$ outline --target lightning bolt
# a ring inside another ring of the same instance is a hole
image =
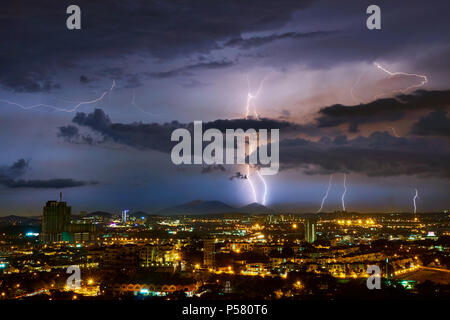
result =
[[[345,211],[346,211],[345,204],[345,196],[347,191],[346,182],[347,175],[344,172],[344,178],[343,183],[344,191],[341,197],[342,206],[342,210]]]
[[[412,73],[398,72],[393,72],[388,70],[376,62],[372,62],[377,68],[378,69],[386,73],[391,76],[399,75],[412,76],[422,79],[420,83],[415,85],[412,85],[402,90],[398,90],[402,93],[405,93],[410,90],[414,88],[418,88],[424,86],[428,81],[428,79],[426,75],[416,74]],[[355,90],[358,85],[366,72],[365,70],[357,79],[353,85],[350,90],[350,94],[353,100],[358,104],[360,103],[354,93]],[[385,93],[381,93],[376,95],[371,99],[376,99],[381,96],[387,94]]]
[[[98,97],[92,100],[78,102],[76,105],[69,109],[66,109],[58,107],[53,105],[43,104],[38,104],[29,106],[25,106],[16,102],[11,101],[3,99],[0,99],[0,102],[3,102],[12,105],[16,106],[24,110],[29,110],[34,109],[40,107],[47,107],[57,111],[65,112],[70,113],[74,112],[79,108],[84,105],[87,105],[96,103],[104,99],[105,96],[111,93],[115,86],[116,85],[115,80],[113,80],[112,85],[109,89],[105,91]]]
[[[422,79],[419,84],[412,85],[402,90],[398,90],[402,93],[405,93],[410,90],[414,88],[418,88],[423,86],[429,81],[426,75],[417,74],[413,73],[397,72],[393,72],[388,70],[375,61],[374,65],[380,70],[386,73],[391,76],[401,75],[418,77]],[[354,90],[361,80],[364,74],[363,72],[351,88],[350,93],[355,102],[358,103],[358,102],[354,94]],[[343,183],[344,187],[344,191],[341,198],[342,206],[343,211],[345,211],[345,201],[344,203],[345,195],[347,190],[346,185],[346,174],[344,174],[344,181]],[[414,213],[418,212],[417,211],[417,206],[416,201],[419,197],[417,188],[415,188],[415,194],[413,198]],[[397,133],[394,127],[389,127],[395,137],[399,138],[400,137]],[[322,209],[323,203],[326,198],[328,194],[328,190],[322,201],[321,207],[318,212]],[[375,99],[384,94],[379,94],[374,97]],[[331,182],[331,176],[330,178],[330,184]]]
[[[132,93],[132,99],[131,104],[137,109],[145,114],[149,115],[150,116],[159,116],[159,114],[156,114],[148,112],[138,106],[136,103],[135,91],[133,88]]]
[[[267,190],[268,190],[266,182],[262,175],[260,173],[258,169],[257,174],[263,183],[264,187],[264,191],[262,200],[262,204],[265,205],[266,205]]]
[[[251,189],[254,201],[256,203],[258,202],[258,198],[256,192],[256,190],[253,183],[251,178],[250,177],[251,175],[250,170],[250,166],[251,165],[247,164],[247,179],[246,179],[249,183],[250,189]],[[261,180],[264,186],[264,191],[262,199],[262,204],[264,205],[266,204],[267,190],[267,184],[265,180],[258,170],[257,169],[256,173]],[[250,149],[249,150],[249,154],[250,154],[255,150]]]
[[[361,80],[366,72],[365,70],[358,78],[352,87],[351,86],[350,92],[351,96],[357,105],[358,104],[360,103],[354,94],[354,91],[355,89],[359,84]]]
[[[112,85],[110,89],[109,90],[110,95],[112,91],[115,87],[116,85],[116,83],[114,79],[112,81]]]
[[[258,202],[257,199],[256,190],[252,181],[250,177],[250,166],[251,165],[247,164],[247,178],[246,180],[248,181],[250,188],[251,189],[254,201],[252,202],[256,203]],[[250,155],[254,150],[251,149],[252,145],[250,143],[249,145],[249,150],[248,154]]]
[[[252,100],[258,97],[262,89],[264,82],[267,77],[264,77],[261,81],[257,90],[255,94],[252,94],[249,78],[247,75],[248,94],[247,92],[246,110],[245,119],[248,119],[250,116],[250,111],[252,104]],[[251,180],[250,166],[251,165],[247,164],[247,179],[253,196],[254,202],[258,203],[258,198],[256,192],[252,179]],[[264,190],[262,198],[262,204],[265,205],[267,197],[268,190],[268,186],[264,178],[257,169],[256,173],[262,182],[264,187]],[[257,112],[255,107],[253,106],[254,117],[258,120],[259,116]],[[249,149],[249,154],[251,154],[254,150]]]
[[[266,77],[264,77],[260,83],[258,88],[255,94],[252,94],[250,84],[249,78],[247,75],[247,80],[248,90],[246,106],[246,112],[245,119],[248,119],[250,116],[250,109],[252,104],[252,100],[257,98],[259,95],[262,89],[264,82],[266,79]],[[258,115],[255,107],[253,107],[253,109],[254,115],[256,119],[259,119],[259,115]]]
[[[416,187],[415,190],[415,194],[413,199],[414,213],[414,215],[417,211],[416,199],[419,198],[418,193],[418,191]]]
[[[331,186],[332,182],[332,178],[333,176],[331,173],[329,180],[328,187],[324,196],[322,199],[320,207],[318,211],[317,212],[317,213],[321,212],[322,209],[325,201],[327,199]]]
[[[395,137],[399,138],[400,137],[397,133],[394,127],[389,127],[391,130],[394,136]]]
[[[418,74],[401,72],[392,72],[388,70],[379,64],[375,62],[374,61],[374,65],[380,70],[386,73],[391,76],[402,75],[410,76],[414,76],[422,79],[422,81],[418,84],[409,86],[405,89],[399,91],[405,93],[411,89],[416,88],[422,87],[424,85],[428,82],[428,80],[427,76]]]
[[[250,178],[250,165],[247,165],[247,179],[246,179],[249,183],[253,196],[254,201],[252,202],[256,203],[258,202],[257,199],[256,191],[252,181]]]

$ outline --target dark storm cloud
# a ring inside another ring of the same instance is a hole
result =
[[[212,128],[215,128],[225,133],[227,129],[241,129],[245,130],[252,129],[258,130],[263,129],[279,129],[281,138],[287,136],[291,137],[300,134],[306,134],[312,136],[316,136],[323,133],[322,129],[318,128],[313,124],[297,124],[289,121],[265,118],[255,119],[250,118],[246,119],[220,119],[208,122],[203,124],[204,130]]]
[[[247,179],[247,175],[244,175],[239,172],[236,172],[235,174],[229,177],[229,181],[230,179],[231,181],[235,179],[242,180]]]
[[[218,171],[221,172],[225,172],[226,170],[226,168],[222,165],[218,164],[220,165],[208,165],[203,167],[201,171],[202,174],[206,174]]]
[[[234,47],[238,47],[242,49],[248,49],[262,46],[269,43],[279,40],[288,39],[307,39],[311,38],[322,37],[334,34],[338,32],[334,31],[315,31],[313,32],[308,32],[304,33],[300,32],[288,32],[280,34],[273,34],[266,36],[252,37],[244,39],[242,36],[237,37],[230,40],[225,43],[224,46]]]
[[[80,79],[80,83],[86,84],[92,81],[86,76],[85,75],[81,75],[79,81]]]
[[[29,166],[29,161],[22,159],[18,159],[13,165],[0,167],[0,185],[10,188],[32,188],[41,189],[56,188],[60,189],[63,188],[76,187],[90,185],[94,185],[98,183],[94,181],[86,182],[88,181],[79,181],[72,179],[67,179],[29,180],[20,179],[18,178],[25,174]]]
[[[343,135],[338,135],[340,136],[335,137],[333,143],[333,144],[338,145],[344,145],[348,143],[347,136]]]
[[[219,120],[203,123],[203,131],[213,127],[223,132],[227,129],[280,129],[280,163],[282,168],[302,167],[308,174],[320,174],[332,172],[354,172],[374,176],[387,176],[410,175],[445,177],[450,177],[448,164],[450,159],[448,144],[438,139],[413,137],[409,138],[397,138],[386,132],[376,132],[367,137],[360,136],[353,139],[341,134],[329,137],[324,136],[317,142],[299,138],[293,138],[310,131],[317,133],[319,129],[313,127],[299,125],[291,122],[268,119],[235,119],[231,120]],[[178,128],[185,128],[192,132],[193,124],[182,124],[176,121],[164,124],[152,124],[134,123],[128,124],[112,123],[109,117],[100,109],[96,109],[92,114],[78,113],[72,121],[78,125],[87,127],[100,134],[107,140],[127,146],[143,149],[150,149],[169,153],[174,143],[170,141],[171,132]],[[208,167],[207,172],[213,170]]]
[[[6,180],[15,178],[20,176],[24,174],[28,167],[29,161],[27,161],[23,159],[18,159],[13,165],[0,167],[0,181],[4,181]]]
[[[438,140],[419,138],[396,138],[385,132],[374,132],[368,137],[360,137],[350,140],[340,138],[331,143],[324,141],[314,142],[302,139],[293,139],[282,141],[280,145],[280,163],[283,168],[301,167],[307,174],[325,174],[343,172],[364,174],[368,176],[388,176],[411,175],[440,177],[450,178],[450,169],[448,164],[450,160],[450,153],[447,143]]]
[[[386,121],[395,121],[404,118],[407,112],[422,110],[436,110],[445,109],[450,106],[450,90],[438,91],[432,91],[418,90],[411,94],[405,94],[399,95],[395,98],[379,99],[372,102],[355,106],[345,106],[339,104],[323,108],[319,112],[319,116],[317,122],[319,127],[332,127],[348,123],[350,132],[358,132],[358,126],[362,124]]]
[[[106,115],[102,109],[97,109],[92,113],[88,114],[82,113],[77,113],[72,122],[81,126],[87,127],[103,136],[105,140],[109,140],[114,142],[120,144],[140,149],[150,149],[165,152],[169,152],[173,144],[171,143],[170,138],[172,131],[186,126],[176,121],[169,123],[162,124],[154,123],[149,124],[141,123],[121,124],[123,123],[112,123],[108,115]]]
[[[382,30],[368,30],[365,24],[367,7],[373,3],[369,1],[349,0],[343,5],[337,1],[318,1],[309,9],[297,13],[294,22],[297,26],[320,26],[312,30],[339,30],[338,33],[324,37],[313,38],[307,41],[296,41],[292,39],[278,42],[275,46],[266,46],[251,56],[255,57],[262,52],[265,57],[261,62],[266,66],[270,65],[281,68],[299,64],[315,70],[325,70],[339,65],[344,67],[348,64],[382,62],[402,62],[408,70],[433,76],[434,83],[445,83],[441,79],[449,80],[443,69],[448,63],[446,58],[439,62],[433,61],[434,57],[443,58],[442,52],[448,49],[448,34],[434,30],[448,30],[450,26],[450,21],[444,12],[449,12],[449,1],[433,0],[429,3],[418,0],[383,1],[380,5],[382,13]],[[440,74],[441,80],[436,80],[436,74]]]
[[[188,123],[184,124],[177,121],[162,124],[154,123],[149,124],[138,122],[128,124],[118,123],[113,123],[107,114],[101,109],[96,109],[91,113],[77,113],[72,122],[80,126],[86,127],[103,136],[103,139],[112,141],[116,143],[140,149],[150,149],[165,152],[169,152],[174,144],[170,141],[171,133],[178,128],[185,128],[193,133],[193,123]],[[318,135],[321,129],[316,128],[314,125],[301,125],[286,121],[267,119],[241,119],[219,120],[203,123],[203,130],[214,128],[219,130],[224,133],[228,129],[241,129],[246,130],[251,128],[256,130],[263,129],[280,129],[280,135],[292,137],[299,134]],[[75,138],[78,131],[73,129],[69,126],[61,127],[58,136],[66,138]]]
[[[285,109],[284,109],[280,111],[280,116],[278,118],[282,120],[287,120],[291,118],[291,112],[289,110]]]
[[[155,57],[161,62],[170,62],[175,57],[188,57],[193,55],[208,54],[215,49],[222,49],[221,43],[225,43],[238,49],[257,48],[262,45],[281,39],[287,40],[271,50],[251,53],[252,57],[267,57],[263,62],[265,66],[283,66],[300,63],[313,68],[327,68],[337,64],[351,62],[372,62],[377,59],[402,60],[411,58],[411,52],[431,47],[429,54],[411,60],[410,65],[418,64],[421,70],[440,72],[444,69],[434,57],[445,57],[442,46],[448,43],[446,34],[434,30],[448,30],[448,1],[433,1],[433,5],[417,1],[395,1],[383,3],[383,12],[396,13],[383,20],[383,30],[373,32],[364,27],[365,11],[370,2],[351,0],[344,8],[333,1],[294,0],[263,0],[257,1],[224,0],[212,1],[202,0],[186,2],[177,0],[159,1],[155,0],[99,1],[80,0],[75,3],[81,7],[82,19],[82,30],[68,31],[65,25],[67,6],[74,3],[67,0],[58,1],[48,0],[16,0],[3,5],[0,23],[0,37],[7,46],[0,51],[0,64],[2,68],[0,83],[7,89],[30,92],[48,91],[60,88],[56,74],[61,70],[88,68],[97,65],[104,70],[116,71],[104,73],[113,78],[129,77],[127,87],[138,87],[141,82],[126,71],[127,60],[130,56]],[[301,22],[307,26],[318,21],[331,31],[339,28],[339,32],[322,31],[288,32],[280,29],[289,23],[295,14],[309,9]],[[264,32],[270,35],[244,38],[243,33]],[[103,73],[93,69],[94,77],[83,75],[90,81]],[[422,14],[421,19],[415,19],[418,11]],[[241,56],[241,51],[230,55]],[[296,41],[304,38],[312,41]]]
[[[69,140],[73,138],[75,138],[79,136],[79,130],[76,126],[70,125],[66,126],[63,126],[59,128],[58,137],[61,137],[65,138]]]
[[[192,88],[198,88],[203,87],[208,85],[208,83],[202,82],[195,79],[188,79],[180,83],[180,87],[181,86],[185,88],[191,89]]]
[[[56,90],[61,88],[60,84],[54,83],[50,78],[43,79],[40,73],[33,74],[28,72],[19,72],[14,75],[7,77],[1,77],[0,75],[0,80],[5,87],[10,88],[17,92],[25,92],[29,93],[44,92],[49,92],[53,90]]]
[[[226,60],[221,61],[203,62],[189,65],[179,68],[163,72],[149,73],[149,76],[159,78],[167,78],[176,76],[181,75],[188,75],[192,71],[200,70],[217,69],[229,67],[235,64],[234,62]]]
[[[82,0],[75,3],[81,7],[82,21],[82,30],[69,31],[66,27],[65,21],[67,17],[66,8],[74,2],[66,0],[61,1],[45,0],[38,1],[28,0],[11,1],[2,7],[0,37],[7,45],[0,53],[0,64],[2,68],[0,83],[11,90],[33,92],[50,90],[59,86],[52,82],[51,75],[61,68],[76,67],[82,63],[84,59],[99,59],[119,57],[139,52],[163,59],[167,59],[180,55],[207,52],[218,47],[217,42],[237,37],[246,32],[262,31],[283,26],[295,11],[308,7],[313,0],[261,0],[256,4],[252,2],[236,0],[216,1],[200,0],[187,3],[179,0],[165,1],[147,0],[111,1],[102,0],[98,1]]]
[[[19,179],[21,180],[14,180],[0,181],[0,183],[7,187],[12,188],[24,188],[47,189],[58,189],[76,187],[99,184],[96,182],[91,182],[79,181],[71,179],[60,179],[38,180],[25,180]]]
[[[450,137],[450,119],[447,115],[448,113],[442,110],[438,110],[430,113],[426,116],[421,118],[419,121],[414,124],[411,130],[411,133],[418,135],[424,136],[428,136],[433,135]]]
[[[59,130],[57,136],[60,137],[64,138],[66,141],[73,142],[88,144],[92,145],[94,142],[94,138],[87,134],[80,134],[78,127],[72,125],[69,125],[65,126],[59,127]]]

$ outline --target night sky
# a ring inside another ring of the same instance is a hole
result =
[[[267,206],[303,212],[317,212],[332,173],[332,186],[322,211],[340,210],[344,173],[347,177],[346,211],[382,212],[411,211],[416,187],[419,195],[418,212],[447,210],[450,204],[449,189],[450,82],[449,1],[332,1],[296,0],[222,1],[200,0],[190,1],[110,0],[62,1],[46,0],[34,1],[14,0],[2,5],[0,14],[0,216],[12,214],[39,215],[46,200],[58,199],[60,190],[75,212],[101,210],[117,212],[126,208],[148,212],[194,200],[219,200],[238,207],[253,202],[246,179],[230,179],[243,166],[175,166],[170,160],[170,134],[175,128],[188,127],[194,120],[202,120],[205,126],[220,128],[255,127],[280,128],[280,173],[266,177],[268,187]],[[366,25],[366,7],[377,3],[381,8],[381,30],[367,30]],[[81,7],[81,30],[66,29],[66,7],[74,3]],[[256,92],[261,83],[263,87],[251,106],[257,109],[261,120],[244,120],[248,91]],[[255,177],[255,184],[261,202],[262,185]]]

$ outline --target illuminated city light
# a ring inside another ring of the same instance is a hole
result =
[[[39,233],[29,232],[27,232],[26,235],[28,237],[34,237],[39,236]]]

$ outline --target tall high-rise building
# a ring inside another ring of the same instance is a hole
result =
[[[126,225],[127,221],[129,210],[123,210],[122,213],[122,221],[124,225],[125,223]]]
[[[43,209],[42,228],[42,234],[41,239],[46,242],[62,241],[62,235],[71,221],[71,207],[67,206],[66,202],[61,202],[62,198],[60,195],[60,201],[48,201]]]
[[[304,226],[305,224],[305,241],[307,241],[309,243],[313,243],[316,239],[316,221],[318,221],[314,218],[306,218],[305,221]]]
[[[205,239],[204,242],[204,266],[207,268],[214,268],[215,262],[215,239]]]
[[[60,201],[48,201],[43,209],[42,226],[41,240],[45,242],[57,242],[61,241],[76,242],[91,241],[96,239],[96,226],[90,223],[77,224],[79,223],[72,223],[71,208],[67,203],[62,201],[62,194],[60,194]]]

